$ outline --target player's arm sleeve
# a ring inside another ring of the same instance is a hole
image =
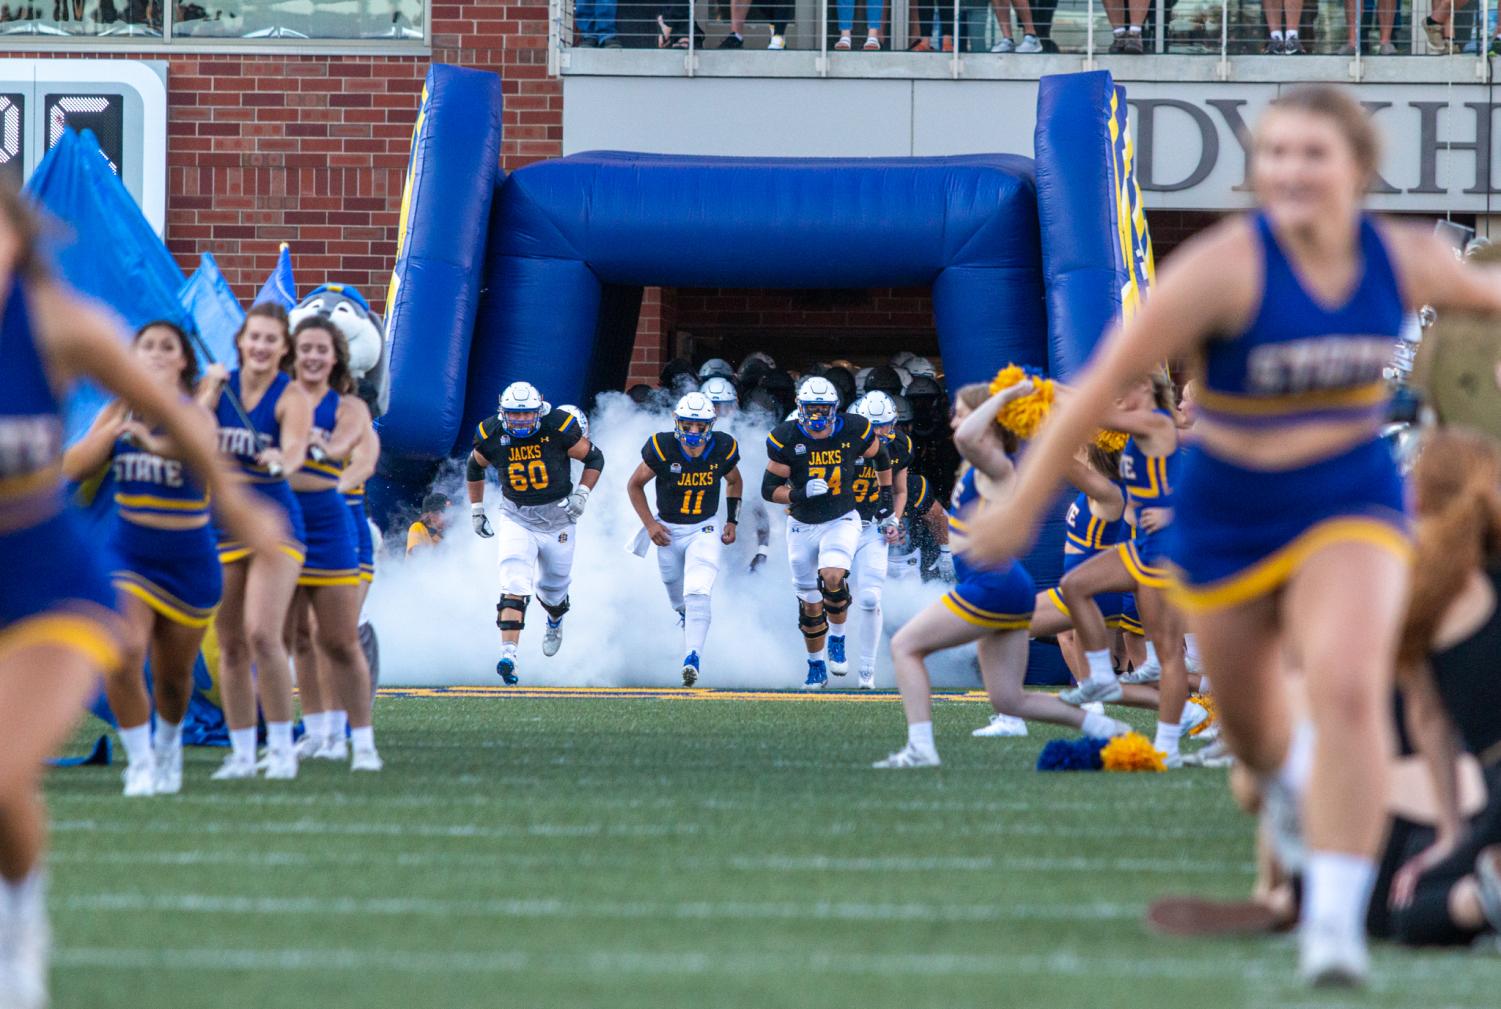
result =
[[[775,503],[774,494],[777,489],[788,483],[788,478],[775,474],[769,470],[764,473],[761,491],[763,499],[769,502]]]
[[[590,447],[582,459],[585,471],[593,470],[596,471],[602,471],[604,467],[604,454],[597,444],[590,442]]]

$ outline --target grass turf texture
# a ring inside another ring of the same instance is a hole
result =
[[[1250,826],[1227,797],[1223,771],[1186,770],[1167,774],[1038,774],[1031,767],[1050,730],[1022,739],[971,739],[989,708],[964,701],[934,707],[942,769],[874,772],[867,765],[904,741],[895,699],[869,702],[492,697],[382,698],[377,714],[386,771],[353,777],[344,766],[312,762],[293,783],[207,781],[223,751],[190,750],[181,797],[126,801],[119,796],[119,767],[54,770],[47,784],[55,824],[51,906],[58,942],[53,995],[56,1008],[325,1006],[730,1007],[1040,1007],[1495,1006],[1501,960],[1466,952],[1377,951],[1373,989],[1363,995],[1308,993],[1293,981],[1291,939],[1189,941],[1154,938],[1140,924],[1147,903],[1169,892],[1244,896],[1252,879]],[[95,722],[79,730],[75,752],[99,729]]]

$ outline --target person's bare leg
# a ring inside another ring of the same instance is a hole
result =
[[[982,678],[993,708],[998,712],[1029,720],[1049,722],[1077,729],[1084,725],[1087,717],[1084,711],[1063,703],[1050,693],[1025,691],[1024,686],[1027,667],[1029,641],[1026,632],[1015,631],[988,634],[979,640],[977,647]]]
[[[328,677],[336,696],[348,714],[350,728],[359,730],[370,727],[370,673],[358,640],[358,592],[356,586],[328,586],[311,589],[309,594],[316,617],[319,652],[328,658]]]

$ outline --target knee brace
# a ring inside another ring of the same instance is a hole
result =
[[[827,618],[823,612],[811,613],[800,604],[798,621],[800,631],[804,637],[810,640],[818,638],[826,634],[828,627]]]
[[[525,611],[529,603],[530,596],[523,596],[503,594],[497,606],[497,625],[501,631],[519,631],[524,628],[525,618]],[[503,615],[505,610],[513,610],[519,612],[520,616],[510,620]]]
[[[559,620],[570,610],[570,600],[566,595],[558,604],[550,604],[544,601],[539,598],[539,603],[548,614],[551,619],[555,621]]]
[[[841,614],[847,611],[851,603],[852,598],[848,580],[848,572],[837,589],[830,589],[826,586],[823,576],[819,575],[818,582],[819,590],[822,596],[824,609],[827,613]]]

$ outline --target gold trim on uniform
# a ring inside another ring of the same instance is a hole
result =
[[[215,608],[205,609],[189,605],[151,580],[132,571],[120,570],[112,573],[112,581],[118,589],[141,600],[155,612],[176,623],[191,628],[206,628],[212,621]]]
[[[0,632],[0,658],[8,653],[29,647],[51,645],[64,647],[82,654],[101,671],[112,671],[121,664],[122,654],[112,621],[114,614],[102,610],[99,617],[77,612],[55,609],[16,621]],[[97,609],[97,603],[88,605]]]

